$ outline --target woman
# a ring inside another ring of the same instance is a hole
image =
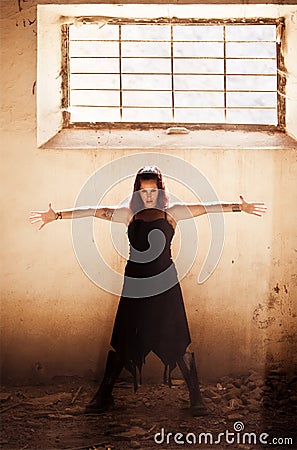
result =
[[[99,413],[109,410],[113,404],[112,390],[117,378],[124,366],[133,375],[135,392],[137,388],[137,367],[141,377],[141,369],[147,355],[152,350],[165,365],[164,381],[171,385],[171,371],[178,365],[188,387],[190,399],[190,408],[193,416],[205,415],[207,411],[201,397],[193,353],[188,348],[191,340],[180,286],[174,264],[171,257],[171,243],[178,221],[202,215],[208,212],[238,212],[242,211],[259,216],[264,213],[266,208],[263,203],[248,203],[241,197],[240,203],[223,203],[211,204],[201,203],[184,205],[176,204],[169,206],[162,175],[157,166],[145,166],[137,172],[134,184],[134,188],[129,207],[115,207],[79,208],[54,212],[50,202],[48,212],[33,211],[30,217],[31,223],[41,222],[40,230],[48,223],[58,219],[67,219],[91,216],[107,220],[126,223],[130,247],[129,259],[126,264],[123,288],[115,320],[111,341],[112,350],[108,352],[104,376],[98,391],[86,408],[86,413]]]

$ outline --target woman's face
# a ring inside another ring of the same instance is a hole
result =
[[[155,208],[157,204],[158,196],[158,190],[157,181],[155,180],[142,180],[140,186],[140,196],[143,202],[145,208]]]

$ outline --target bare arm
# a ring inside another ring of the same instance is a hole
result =
[[[41,222],[39,230],[43,228],[45,225],[58,219],[73,219],[89,217],[91,216],[102,219],[112,221],[128,224],[131,218],[132,214],[131,209],[124,207],[93,207],[89,206],[70,209],[61,210],[57,212],[53,210],[51,203],[49,203],[49,209],[46,211],[31,211],[29,219],[32,224],[36,223]]]
[[[129,208],[125,207],[98,207],[100,208],[96,208],[95,214],[95,217],[116,222],[128,224],[130,221],[132,217],[132,212]]]
[[[240,212],[242,211],[251,214],[259,216],[266,212],[266,207],[264,203],[250,203],[246,202],[242,196],[240,196],[240,202],[217,202],[189,204],[175,204],[168,208],[168,213],[173,217],[176,222],[187,219],[199,216],[207,213],[228,212]]]

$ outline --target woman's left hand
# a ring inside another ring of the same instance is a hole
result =
[[[263,203],[249,203],[244,200],[243,196],[240,196],[242,203],[241,207],[244,212],[255,215],[260,216],[260,217],[266,212],[267,208],[265,204]]]

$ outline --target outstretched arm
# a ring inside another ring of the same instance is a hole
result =
[[[258,216],[262,216],[266,211],[267,208],[264,203],[259,202],[255,203],[254,202],[250,203],[246,202],[242,196],[240,196],[240,202],[217,202],[189,204],[175,204],[167,209],[168,211],[176,221],[183,220],[199,216],[207,213],[228,212],[241,212],[241,211]]]
[[[47,224],[54,221],[58,219],[72,219],[88,217],[92,216],[106,220],[124,223],[128,224],[131,218],[132,214],[131,210],[126,207],[89,207],[89,206],[70,209],[61,210],[57,212],[53,210],[51,203],[49,203],[49,209],[46,211],[31,211],[29,218],[31,224],[33,224],[41,222],[39,229],[40,230]]]

